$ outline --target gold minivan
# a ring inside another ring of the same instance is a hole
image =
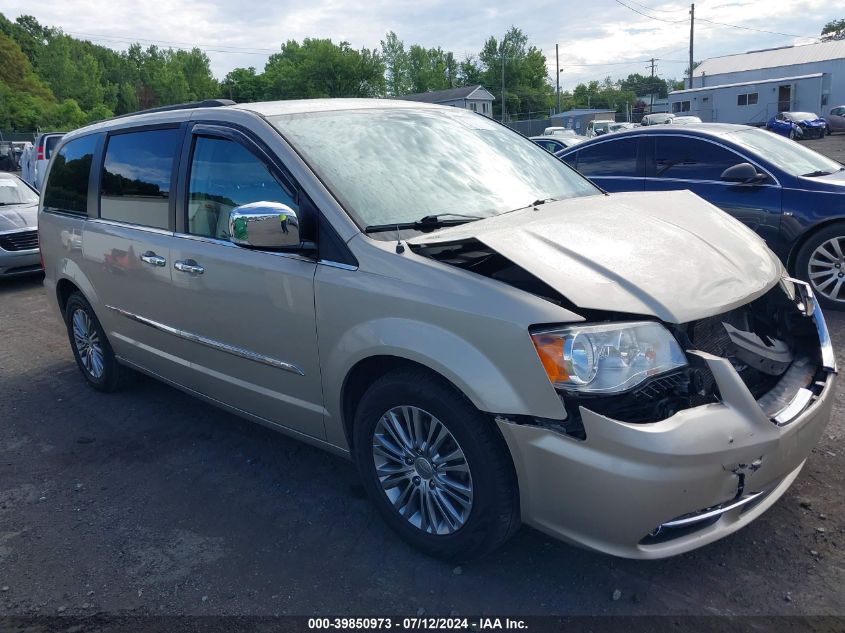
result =
[[[435,556],[470,559],[500,546],[523,522],[576,545],[628,558],[658,558],[685,552],[734,532],[767,510],[795,480],[830,418],[836,366],[824,319],[807,284],[789,278],[762,240],[740,223],[689,192],[607,194],[534,143],[487,117],[454,108],[391,100],[312,100],[244,104],[216,101],[164,108],[101,122],[66,135],[54,153],[40,203],[39,231],[48,291],[65,323],[75,358],[87,383],[103,392],[118,389],[135,369],[233,412],[354,460],[368,494],[389,524],[407,541]]]

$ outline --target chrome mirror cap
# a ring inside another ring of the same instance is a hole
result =
[[[286,250],[302,248],[299,221],[296,211],[287,205],[277,202],[261,201],[239,206],[229,212],[229,238],[235,245],[264,250]]]

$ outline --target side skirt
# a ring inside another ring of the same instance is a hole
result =
[[[235,415],[282,433],[297,440],[327,451],[341,457],[351,460],[351,455],[350,451],[293,429],[289,428],[225,403],[173,381],[128,360],[122,357],[116,357],[121,364],[160,381],[188,394]]]

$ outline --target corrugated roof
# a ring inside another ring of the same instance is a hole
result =
[[[792,81],[822,77],[824,73],[813,73],[804,75],[749,81],[724,84],[705,85],[704,87],[699,87],[691,89],[674,90],[669,93],[670,95],[679,94],[683,94],[706,91],[725,88],[745,86]]]
[[[457,88],[404,95],[397,98],[403,100],[409,100],[430,103],[438,103],[460,99],[464,99],[468,98],[475,92],[480,89],[490,95],[481,85],[475,85],[471,86],[466,86]],[[480,94],[479,97],[484,97]]]
[[[824,61],[845,58],[845,40],[838,40],[804,45],[752,51],[745,53],[712,58],[703,61],[693,72],[694,77],[700,77],[704,72],[708,76],[720,74]]]

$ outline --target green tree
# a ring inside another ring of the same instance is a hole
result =
[[[506,110],[511,116],[521,112],[526,114],[531,111],[540,111],[550,108],[553,102],[553,90],[547,79],[546,60],[541,51],[528,43],[528,38],[518,27],[512,26],[499,42],[493,35],[486,41],[479,55],[479,59],[484,69],[482,76],[482,84],[495,95],[500,95],[504,76]],[[494,113],[501,116],[501,98],[494,102]]]
[[[409,68],[409,60],[404,44],[393,31],[389,31],[380,43],[381,51],[381,58],[385,66],[386,82],[386,93],[390,96],[399,96],[410,93],[408,72]]]
[[[845,19],[840,19],[836,20],[832,20],[826,23],[822,29],[821,34],[821,39],[824,41],[841,40],[845,39]]]
[[[292,39],[282,45],[281,52],[270,56],[264,71],[268,98],[283,99],[325,97],[374,97],[383,95],[385,91],[385,68],[376,50],[365,49],[354,50],[348,42],[334,44],[331,40],[306,38],[301,44]]]
[[[253,102],[263,100],[267,92],[264,75],[257,73],[255,68],[250,67],[248,68],[237,68],[229,72],[221,83],[221,94],[240,103],[243,102]]]

